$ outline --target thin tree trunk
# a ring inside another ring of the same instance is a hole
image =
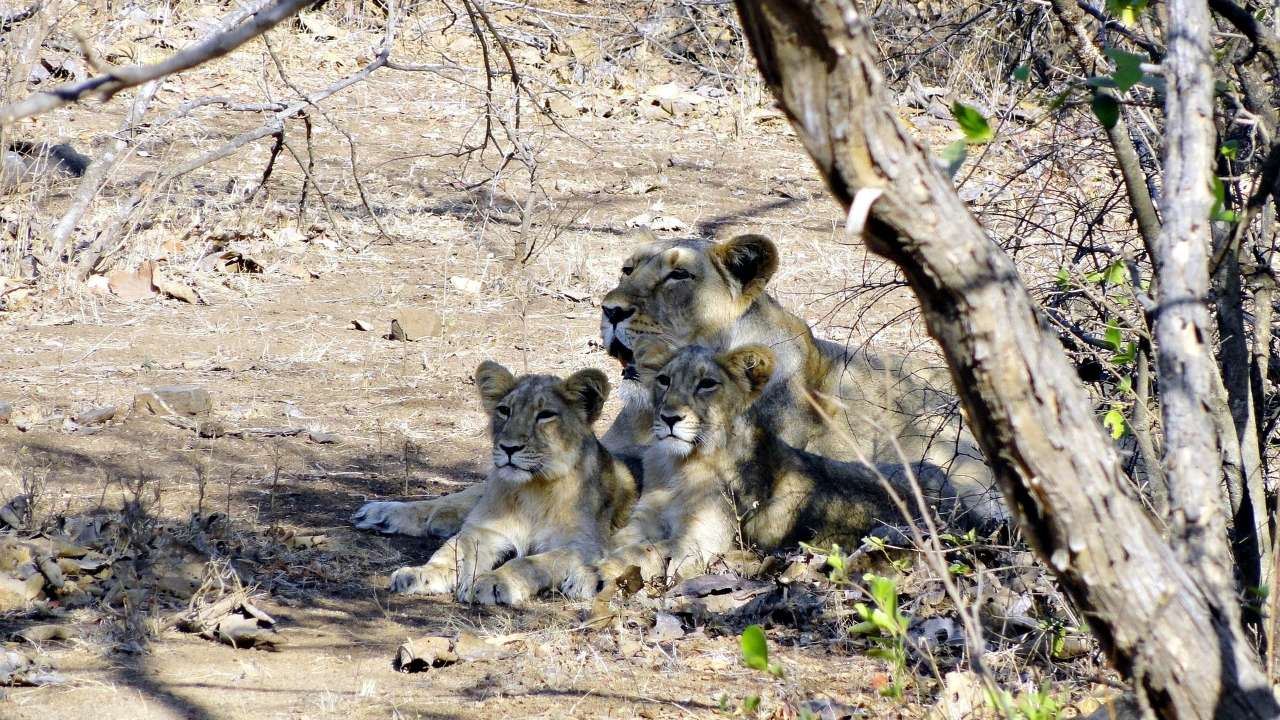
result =
[[[1133,679],[1139,700],[1166,718],[1276,718],[1280,711],[1251,648],[1233,618],[1234,595],[1223,596],[1203,584],[1162,539],[1124,481],[1116,453],[1094,418],[1091,404],[1056,339],[1042,330],[1039,315],[1011,262],[985,234],[957,196],[950,181],[903,128],[874,61],[869,31],[853,0],[737,0],[737,8],[761,70],[838,201],[849,209],[858,191],[882,191],[865,222],[868,247],[899,265],[920,301],[928,329],[942,347],[968,417],[1009,505],[1014,509],[1037,550],[1081,609],[1118,669]]]
[[[1234,597],[1225,519],[1219,491],[1224,465],[1206,461],[1222,457],[1213,405],[1219,380],[1213,361],[1211,321],[1208,306],[1212,195],[1211,184],[1214,154],[1213,97],[1209,10],[1205,0],[1169,0],[1168,53],[1164,63],[1167,86],[1165,113],[1163,223],[1153,257],[1159,300],[1154,322],[1165,444],[1165,469],[1170,491],[1172,518],[1179,555],[1201,574],[1211,593]],[[1225,602],[1220,608],[1233,623],[1240,616],[1235,602]]]

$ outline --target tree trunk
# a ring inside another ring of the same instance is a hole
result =
[[[1154,247],[1155,283],[1159,290],[1159,304],[1153,317],[1161,391],[1161,407],[1165,438],[1165,468],[1178,553],[1202,573],[1211,593],[1234,595],[1221,499],[1222,463],[1208,461],[1221,456],[1214,417],[1217,380],[1209,345],[1212,336],[1208,308],[1211,188],[1214,147],[1212,67],[1210,63],[1209,12],[1205,0],[1169,0],[1168,53],[1164,63],[1167,85],[1164,154],[1165,181],[1161,209],[1165,219]],[[1238,606],[1232,601],[1223,609],[1233,621],[1238,620]]]
[[[737,7],[761,70],[838,201],[847,209],[862,189],[884,191],[872,204],[865,226],[868,247],[899,265],[920,301],[929,331],[942,347],[968,417],[1005,496],[1037,550],[1081,609],[1117,668],[1132,679],[1140,702],[1167,718],[1280,718],[1280,710],[1252,650],[1226,606],[1235,601],[1202,584],[1160,536],[1128,488],[1113,447],[1101,430],[1089,400],[1054,336],[1043,331],[1036,309],[1011,262],[988,237],[960,201],[950,181],[903,128],[874,61],[870,34],[853,0],[738,0]]]

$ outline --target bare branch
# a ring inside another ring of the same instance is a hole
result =
[[[240,25],[181,51],[161,62],[147,65],[139,64],[116,68],[111,73],[91,78],[82,82],[63,85],[46,92],[39,92],[19,102],[0,108],[0,126],[7,126],[20,119],[37,115],[95,94],[106,100],[123,90],[185,70],[226,55],[250,40],[260,35],[314,2],[314,0],[280,0],[254,14]]]

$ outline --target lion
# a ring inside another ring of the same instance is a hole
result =
[[[393,593],[454,593],[459,600],[491,604],[517,605],[543,591],[557,588],[570,598],[591,598],[597,585],[590,565],[603,556],[612,534],[624,524],[637,495],[636,479],[626,465],[609,454],[592,430],[611,388],[604,373],[594,369],[580,371],[563,380],[545,374],[516,377],[501,365],[486,360],[474,373],[483,408],[489,414],[493,464],[478,502],[467,515],[458,533],[437,550],[425,565],[400,568],[390,578]]]
[[[902,522],[901,512],[884,486],[886,482],[908,502],[912,496],[898,464],[881,467],[835,461],[792,447],[753,418],[750,409],[760,399],[775,373],[777,357],[769,347],[748,344],[721,353],[696,344],[666,354],[640,343],[643,364],[660,367],[649,383],[654,419],[650,429],[653,440],[644,454],[643,491],[627,524],[613,537],[614,551],[598,566],[603,579],[615,577],[629,565],[640,565],[643,576],[665,575],[668,559],[674,576],[699,572],[717,558],[745,547],[768,551],[803,541],[857,547],[867,535],[893,531],[888,525]],[[954,500],[942,472],[916,465],[917,478],[937,509]]]
[[[764,290],[779,267],[778,250],[768,238],[748,233],[720,243],[700,240],[649,241],[624,261],[620,282],[602,300],[601,336],[605,349],[622,364],[624,407],[601,441],[620,457],[639,457],[651,440],[652,415],[635,361],[636,343],[647,337],[676,347],[698,344],[721,351],[752,343],[769,347],[775,355],[775,371],[749,412],[750,420],[795,448],[832,459],[875,464],[922,463],[945,472],[959,493],[969,499],[965,506],[987,523],[1001,523],[1008,517],[993,486],[993,478],[970,434],[961,426],[947,372],[900,357],[848,351],[843,346],[816,338],[806,323],[783,307]],[[409,503],[369,503],[352,517],[357,527],[413,535],[451,534],[482,492],[478,486],[439,499]]]

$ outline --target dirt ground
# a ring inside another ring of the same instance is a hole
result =
[[[436,543],[356,532],[347,517],[366,500],[429,497],[481,480],[489,448],[469,375],[479,361],[492,358],[520,371],[562,373],[593,366],[618,374],[598,342],[599,299],[611,287],[636,235],[631,220],[642,214],[678,218],[688,229],[658,234],[726,238],[744,230],[769,235],[782,250],[781,270],[771,286],[775,296],[829,339],[912,351],[921,333],[909,320],[879,330],[910,304],[900,290],[876,302],[852,301],[844,289],[891,277],[841,232],[843,222],[780,116],[764,104],[744,109],[735,99],[687,115],[561,116],[564,133],[538,117],[539,176],[551,193],[544,212],[523,229],[512,213],[484,212],[486,189],[458,190],[458,159],[421,157],[446,150],[474,123],[474,112],[454,87],[429,74],[382,71],[326,104],[328,114],[355,137],[370,204],[388,233],[382,237],[352,191],[345,138],[317,117],[317,176],[333,193],[331,218],[313,202],[304,222],[295,215],[302,174],[295,163],[281,162],[262,196],[247,204],[232,183],[253,186],[265,165],[269,141],[198,173],[157,207],[141,247],[120,266],[150,258],[198,290],[207,304],[191,305],[157,295],[129,302],[72,283],[0,317],[0,399],[13,404],[13,419],[0,427],[0,498],[16,496],[33,477],[43,481],[42,508],[48,515],[119,511],[144,487],[149,515],[179,523],[196,512],[225,511],[235,532],[262,537],[274,526],[328,538],[322,548],[285,563],[240,566],[267,591],[259,606],[275,616],[284,644],[279,652],[234,649],[173,630],[165,620],[182,604],[148,599],[140,609],[154,632],[131,640],[93,608],[66,610],[59,620],[76,628],[71,639],[39,648],[66,681],[48,687],[0,690],[0,716],[11,718],[282,718],[679,717],[733,714],[749,696],[762,696],[762,716],[803,700],[829,698],[862,717],[922,717],[922,706],[879,698],[885,665],[826,635],[782,627],[768,636],[786,675],[778,679],[742,666],[735,635],[710,630],[674,641],[653,640],[645,629],[585,630],[588,606],[549,598],[518,610],[481,610],[438,598],[390,596],[385,588],[393,569],[426,560]],[[209,436],[128,410],[137,391],[188,382],[210,391],[219,429],[283,428],[336,434],[338,442],[321,444],[300,435]],[[519,655],[409,674],[395,673],[390,662],[400,642],[460,629],[488,637],[517,634]],[[180,79],[157,99],[157,114],[261,70],[265,55],[257,49]],[[142,143],[153,159],[179,158],[228,138],[244,127],[196,125]],[[71,108],[45,118],[38,129],[93,149],[119,120]],[[439,334],[413,343],[384,338],[398,311],[433,310],[443,322]],[[263,265],[267,272],[231,275],[200,271],[195,263],[220,241]],[[280,43],[299,83],[322,84],[327,74],[306,64],[306,48]],[[109,404],[121,410],[103,426],[79,427],[67,418]],[[527,263],[513,259],[515,244],[532,236],[537,244]],[[34,622],[28,612],[0,616],[3,630]],[[95,218],[109,217],[124,190],[101,200]],[[152,167],[136,157],[122,173]],[[74,182],[50,196],[63,204]]]

